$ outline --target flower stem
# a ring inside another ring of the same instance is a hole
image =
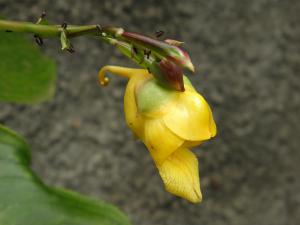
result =
[[[19,32],[28,33],[33,33],[43,38],[52,38],[59,37],[64,28],[63,29],[61,25],[44,25],[28,22],[10,21],[6,20],[0,20],[0,30],[7,31]],[[68,37],[71,38],[84,35],[100,35],[101,29],[99,25],[88,25],[78,26],[70,25],[65,28],[68,34]]]

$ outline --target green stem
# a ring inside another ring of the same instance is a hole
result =
[[[44,25],[27,22],[12,21],[4,20],[0,20],[0,30],[7,31],[20,32],[29,33],[33,33],[41,37],[46,38],[50,38],[59,37],[63,29],[61,25]],[[101,30],[99,29],[99,25],[89,25],[79,26],[69,25],[66,29],[69,38],[85,35],[101,35]]]
[[[134,54],[132,52],[132,45],[123,41],[117,39],[118,33],[123,30],[122,28],[112,27],[104,27],[102,28],[98,25],[87,25],[79,26],[69,25],[63,29],[62,25],[52,25],[38,24],[29,22],[15,21],[4,20],[0,20],[0,31],[7,31],[27,33],[32,33],[37,35],[42,38],[61,38],[62,33],[65,32],[67,33],[67,38],[71,38],[79,36],[88,35],[92,35],[100,37],[104,41],[110,44],[114,45],[125,55],[133,60],[141,66],[145,68],[149,67],[153,61],[153,57],[144,57],[143,50],[138,50],[138,52]],[[62,49],[69,49],[63,45],[62,45]],[[66,45],[68,43],[61,43]]]

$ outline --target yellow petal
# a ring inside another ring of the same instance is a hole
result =
[[[169,113],[164,116],[164,120],[167,127],[176,134],[182,138],[186,140],[195,141],[199,141],[209,139],[212,135],[210,129],[210,110],[208,105],[204,98],[196,92],[186,90],[185,92],[180,93],[179,97],[175,105],[174,103],[170,109]]]
[[[200,202],[202,199],[200,188],[199,176],[198,167],[198,161],[196,157],[189,149],[185,148],[180,148],[167,158],[164,163],[159,166],[157,166],[161,177],[164,183],[166,190],[173,194],[186,199],[194,203]]]
[[[139,70],[139,73],[136,74],[131,77],[127,85],[124,98],[124,106],[125,118],[128,125],[133,132],[140,138],[141,138],[143,130],[143,120],[137,110],[137,107],[135,95],[135,89],[145,81],[151,77],[147,70]]]
[[[165,126],[164,122],[160,119],[148,119],[145,121],[144,128],[144,136],[143,140],[151,154],[156,164],[160,164],[171,154],[175,151],[183,144],[184,140],[179,137],[176,135]]]
[[[214,120],[212,112],[209,106],[208,106],[210,113],[210,127],[209,125],[210,129],[210,132],[212,137],[213,137],[215,136],[217,132],[217,128]]]

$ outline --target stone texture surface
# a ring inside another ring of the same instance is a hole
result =
[[[106,64],[133,65],[112,48],[87,37],[80,38],[74,41],[76,54],[61,53],[56,40],[47,40],[43,51],[56,59],[58,66],[57,91],[53,101],[33,106],[1,104],[0,122],[16,130],[26,137],[32,148],[32,167],[48,184],[65,187],[114,203],[127,213],[135,224],[144,225],[194,225],[199,224],[226,225],[294,225],[300,222],[300,183],[299,179],[300,165],[299,137],[300,93],[300,2],[296,0],[255,0],[251,1],[229,0],[217,0],[165,1],[151,0],[137,1],[129,0],[81,1],[35,0],[11,1],[0,0],[0,13],[10,19],[35,21],[42,10],[46,10],[51,21],[61,24],[63,20],[76,24],[98,23],[122,26],[129,30],[152,34],[157,30],[164,30],[167,36],[185,41],[197,70],[197,76],[190,76],[196,87],[206,98],[212,107],[219,130],[217,138],[196,149],[199,160],[204,199],[202,204],[193,205],[166,193],[150,157],[143,145],[134,140],[124,121],[123,108],[123,95],[126,81],[114,77],[110,86],[104,89],[97,86],[96,74],[99,68]]]

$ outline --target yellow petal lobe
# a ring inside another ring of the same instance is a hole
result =
[[[189,149],[185,148],[180,148],[167,158],[164,163],[158,166],[157,167],[164,184],[167,191],[173,194],[186,199],[191,202],[196,203],[201,202],[202,196],[200,189],[200,185],[198,167],[198,161],[196,157]]]
[[[214,120],[212,112],[210,107],[208,106],[210,113],[210,127],[209,125],[210,129],[211,137],[212,137],[216,136],[217,132],[217,128]]]
[[[164,120],[167,127],[176,134],[182,138],[186,140],[193,141],[197,141],[206,140],[212,137],[210,129],[210,111],[209,107],[207,103],[201,95],[196,92],[186,90],[186,91],[180,94],[177,100],[170,109],[169,113],[164,116]]]
[[[169,130],[161,119],[150,119],[145,122],[144,129],[144,136],[143,141],[146,145],[151,154],[153,159],[157,165],[159,165],[166,160],[167,157],[175,151],[183,144],[184,140],[179,137]]]
[[[152,77],[153,76],[149,74],[147,70],[137,70],[134,74],[130,79],[126,88],[124,99],[124,106],[125,118],[128,125],[135,134],[136,136],[140,137],[143,132],[143,125],[144,121],[141,115],[138,113],[136,100],[135,91],[136,88],[141,85],[148,79]]]

